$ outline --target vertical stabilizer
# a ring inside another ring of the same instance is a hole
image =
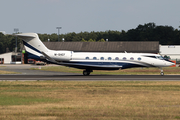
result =
[[[36,33],[24,33],[20,34],[16,34],[16,36],[17,36],[21,39],[22,39],[26,50],[30,55],[30,57],[35,59],[39,59],[39,57],[43,55],[41,54],[42,50],[44,52],[48,52],[49,50],[41,41]]]
[[[18,37],[22,39],[22,40],[28,44],[27,46],[31,46],[40,51],[48,52],[48,48],[43,44],[36,33],[24,33],[22,34],[17,34]]]

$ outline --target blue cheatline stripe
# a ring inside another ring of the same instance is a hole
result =
[[[135,64],[133,63],[119,62],[113,62],[115,63],[111,62],[65,62],[63,63],[67,63],[63,65],[72,66],[77,66],[81,67],[79,66],[83,67],[98,68],[102,68],[100,67],[105,68],[103,67],[104,65],[107,69],[108,67],[111,68],[118,68],[119,65],[119,68],[123,69],[135,67],[147,67],[147,66],[142,64],[142,65]],[[151,67],[153,67],[152,65]]]
[[[28,42],[23,41],[23,44],[33,50],[41,54],[41,52],[37,49],[27,43]]]
[[[36,60],[40,60],[40,57],[29,52],[27,52],[28,56],[28,58],[35,59]]]

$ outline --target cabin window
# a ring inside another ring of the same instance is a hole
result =
[[[100,60],[104,60],[104,57],[101,57]]]
[[[128,58],[124,57],[123,56],[123,60],[126,60]]]
[[[54,55],[56,56],[58,54],[55,53]]]
[[[108,57],[108,60],[112,60],[112,58],[110,57]]]
[[[119,57],[116,57],[115,60],[119,60]]]
[[[89,57],[84,58],[88,60],[89,60]]]
[[[141,59],[139,56],[138,60],[140,61]]]
[[[93,57],[94,60],[97,60],[97,57]]]
[[[131,56],[130,60],[134,60],[133,56],[132,58]]]

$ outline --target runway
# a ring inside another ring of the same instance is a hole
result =
[[[33,70],[29,69],[37,67],[36,68],[40,67],[40,66],[30,65],[7,65],[3,67],[0,67],[0,70],[17,72],[21,74],[0,75],[0,81],[12,80],[13,81],[19,80],[23,81],[30,80],[48,80],[67,81],[99,81],[107,80],[112,81],[110,80],[121,81],[143,81],[180,81],[180,75],[166,75],[162,76],[158,75],[94,75],[92,74],[88,76],[84,76],[81,74],[74,73],[56,72],[49,71]],[[43,66],[41,66],[41,67],[45,67]]]
[[[0,75],[0,81],[13,80],[11,81],[19,80],[23,81],[30,80],[49,80],[66,81],[99,81],[105,81],[109,80],[109,81],[113,80],[118,81],[180,81],[180,75],[166,75],[162,76],[158,75],[92,75],[88,76],[78,75]]]

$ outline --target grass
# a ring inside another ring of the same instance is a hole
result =
[[[104,75],[102,74],[111,75],[159,75],[160,73],[160,69],[158,68],[132,68],[130,69],[119,70],[109,71],[95,70],[90,74],[99,74]],[[45,67],[40,68],[42,69],[35,68],[31,68],[35,70],[53,71],[60,72],[77,73],[82,74],[82,71],[84,71],[79,69],[73,68],[72,68],[61,66],[47,66]],[[180,68],[178,67],[165,67],[164,69],[163,67],[164,73],[165,74],[180,74]]]
[[[91,119],[96,120],[100,120],[104,119],[106,120],[113,119],[148,120],[180,119],[180,101],[180,82],[176,81],[150,82],[152,81],[100,81],[60,81],[29,81],[23,82],[17,81],[13,82],[7,81],[2,81],[0,84],[0,119],[13,119],[11,120],[28,119],[30,120],[35,119],[47,119],[54,120],[58,119],[65,120],[69,119],[82,120],[87,120]]]
[[[19,74],[16,72],[6,71],[0,70],[0,74]]]
[[[7,67],[5,66],[0,66],[1,67]]]

